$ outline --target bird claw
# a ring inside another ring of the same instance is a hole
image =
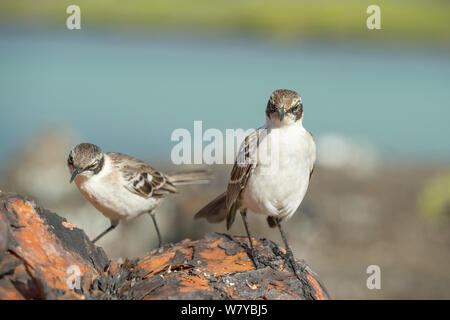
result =
[[[258,257],[259,255],[256,249],[253,248],[253,251],[251,248],[248,252],[248,254],[253,263],[255,267],[255,269],[259,269],[260,267],[260,265]]]
[[[287,253],[283,255],[284,261],[285,259],[285,263],[283,266],[283,272],[287,266],[288,265],[290,265],[295,276],[300,280],[301,274],[302,269],[301,268],[296,261],[292,253],[293,252],[288,251]]]
[[[248,256],[252,262],[255,267],[255,269],[259,269],[260,266],[258,257],[259,255],[258,251],[254,248],[249,247],[246,243],[242,243],[242,245],[244,248]]]

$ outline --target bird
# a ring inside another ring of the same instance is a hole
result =
[[[209,223],[218,223],[226,219],[227,231],[231,227],[235,219],[236,213],[239,209],[247,235],[251,251],[250,258],[258,269],[257,255],[247,221],[247,210],[265,216],[270,228],[278,227],[286,249],[285,257],[290,263],[297,276],[299,270],[281,223],[292,217],[300,205],[307,191],[314,168],[316,157],[316,147],[312,134],[303,127],[303,104],[301,96],[295,91],[283,89],[273,91],[270,97],[265,110],[266,120],[265,124],[248,135],[241,144],[231,174],[226,191],[221,194],[196,213],[195,219],[206,218]]]
[[[104,152],[96,145],[89,143],[80,143],[69,152],[67,163],[71,177],[70,183],[74,182],[81,193],[94,207],[110,220],[111,226],[98,235],[92,242],[96,242],[110,231],[116,228],[121,220],[129,220],[146,213],[150,214],[157,234],[159,243],[158,247],[162,247],[162,238],[155,217],[157,207],[166,195],[177,192],[176,186],[190,184],[208,183],[211,177],[210,171],[201,170],[168,175],[156,170],[146,163],[125,154],[112,152]]]

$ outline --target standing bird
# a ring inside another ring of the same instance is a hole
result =
[[[81,143],[71,150],[68,157],[68,165],[71,176],[70,182],[74,181],[83,196],[98,210],[111,221],[111,226],[95,238],[92,242],[94,243],[117,226],[120,220],[128,220],[148,212],[152,218],[158,237],[160,248],[163,242],[155,217],[155,210],[165,194],[177,192],[176,185],[207,183],[210,177],[209,173],[205,171],[195,171],[170,175],[166,175],[155,170],[146,163],[121,153],[103,152],[98,146],[88,143]]]
[[[278,227],[285,245],[288,257],[294,271],[298,275],[297,265],[281,225],[282,221],[291,217],[296,211],[305,196],[314,167],[316,156],[316,147],[311,133],[302,126],[303,114],[303,106],[301,97],[295,91],[287,90],[276,90],[271,95],[266,108],[266,124],[246,137],[241,146],[232,171],[227,190],[198,212],[194,218],[205,218],[212,223],[217,223],[226,219],[228,230],[235,219],[236,210],[239,210],[247,233],[252,254],[252,260],[257,268],[256,253],[248,226],[246,213],[248,209],[255,213],[267,216],[267,222],[271,228]]]

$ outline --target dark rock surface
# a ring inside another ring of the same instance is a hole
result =
[[[258,240],[254,239],[259,255],[260,267],[256,270],[248,256],[247,238],[231,236],[210,232],[202,239],[194,241],[187,239],[183,241],[151,252],[141,259],[126,260],[122,263],[111,263],[102,249],[92,244],[83,231],[77,228],[73,224],[53,213],[38,207],[31,201],[18,195],[0,192],[0,299],[266,299],[328,299],[328,294],[316,275],[303,260],[298,261],[301,269],[299,280],[284,260],[284,249],[265,239]]]

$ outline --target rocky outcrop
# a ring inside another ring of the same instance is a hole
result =
[[[151,252],[143,258],[116,263],[110,262],[103,250],[91,243],[84,232],[65,219],[53,213],[39,207],[33,202],[18,195],[0,192],[0,299],[328,299],[328,294],[315,273],[302,261],[298,261],[301,269],[299,280],[284,260],[285,251],[274,243],[264,239],[255,241],[259,254],[260,267],[256,270],[247,254],[248,250],[246,238],[228,236],[223,234],[211,233],[199,240],[193,241],[188,239]]]

